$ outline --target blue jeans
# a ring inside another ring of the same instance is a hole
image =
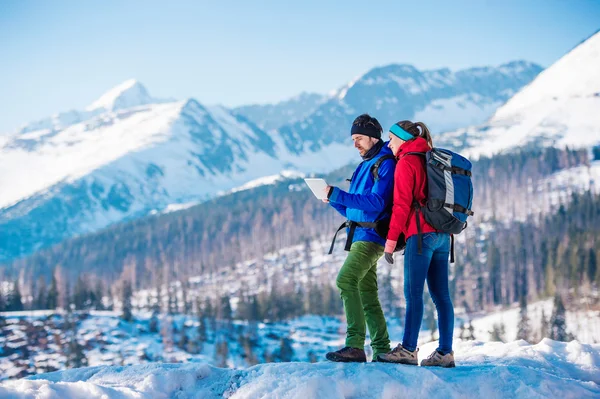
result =
[[[424,282],[427,281],[429,291],[437,310],[439,335],[440,335],[438,350],[444,354],[452,352],[452,343],[454,324],[454,314],[453,305],[450,298],[448,281],[449,265],[450,235],[445,233],[424,233],[422,237],[422,253],[418,254],[418,235],[408,237],[404,258],[404,290],[407,306],[405,321],[405,327],[402,346],[411,351],[416,350],[419,332],[423,316],[423,304]]]

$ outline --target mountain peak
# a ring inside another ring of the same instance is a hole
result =
[[[109,90],[89,106],[85,109],[88,111],[99,109],[114,110],[127,108],[152,103],[155,101],[149,94],[145,87],[141,83],[135,79],[129,79]]]

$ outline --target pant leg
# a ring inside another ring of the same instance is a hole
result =
[[[372,265],[363,278],[359,283],[359,290],[363,307],[364,314],[371,339],[371,346],[373,349],[373,359],[379,354],[388,353],[390,349],[390,341],[385,318],[378,296],[377,271],[377,261],[383,254],[384,247],[374,243],[370,243],[376,250],[376,257],[374,257]]]
[[[438,318],[438,326],[440,337],[438,350],[444,354],[452,352],[454,324],[454,311],[449,290],[449,262],[450,238],[448,234],[436,233],[439,235],[438,246],[434,251],[427,276],[427,281],[429,292],[436,307]]]
[[[411,351],[415,350],[417,346],[419,333],[423,315],[423,302],[424,284],[433,253],[431,246],[432,241],[435,241],[434,233],[427,233],[422,235],[422,250],[420,255],[418,252],[418,236],[415,235],[408,238],[404,258],[404,291],[406,303],[405,327],[402,346]]]
[[[358,241],[352,244],[350,251],[336,279],[336,284],[340,291],[341,297],[343,301],[347,322],[347,329],[346,346],[363,349],[366,335],[366,331],[364,311],[359,291],[359,283],[365,276],[373,263],[380,255],[379,251],[373,249],[368,242]]]

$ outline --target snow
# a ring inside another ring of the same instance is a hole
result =
[[[39,146],[34,152],[20,145],[20,137],[13,137],[13,141],[1,148],[0,165],[0,208],[9,206],[42,190],[63,181],[73,181],[88,174],[97,168],[121,158],[127,154],[166,140],[169,136],[169,128],[172,121],[179,116],[182,102],[145,106],[126,112],[108,112],[92,119],[71,126],[44,141],[39,142]]]
[[[328,95],[332,98],[336,98],[339,100],[343,100],[345,97],[349,89],[351,89],[363,76],[364,75],[361,75],[354,77],[350,82],[342,87],[342,88],[331,91]]]
[[[588,345],[577,342],[563,343],[545,339],[537,345],[530,345],[523,341],[507,343],[486,343],[475,341],[457,341],[455,353],[457,369],[441,369],[374,363],[358,364],[314,363],[285,363],[263,364],[240,370],[221,369],[204,364],[167,364],[155,363],[125,367],[95,367],[70,370],[39,375],[20,380],[4,382],[0,386],[0,395],[4,398],[96,398],[221,398],[346,398],[350,397],[371,398],[429,397],[468,398],[478,397],[493,398],[513,397],[518,398],[591,398],[600,396],[600,345]],[[424,358],[438,344],[434,342],[422,347],[420,358]]]
[[[147,104],[155,103],[158,102],[151,98],[144,86],[135,79],[130,79],[111,89],[86,108],[86,111],[91,111],[99,109],[111,110],[124,109]]]
[[[414,120],[433,121],[428,123],[428,127],[435,135],[443,129],[455,129],[474,124],[486,119],[490,115],[503,103],[499,101],[490,101],[486,102],[481,96],[474,94],[472,95],[463,95],[445,99],[438,99],[431,102],[423,109],[415,113]]]
[[[466,155],[475,158],[485,155],[490,156],[501,151],[530,144],[551,145],[562,148],[568,147],[573,148],[591,147],[600,143],[600,96],[588,96],[590,97],[553,98],[543,99],[531,106],[522,114],[516,114],[500,119],[494,117],[488,124],[489,128],[479,140],[475,139],[470,142],[471,148],[465,152]],[[600,71],[600,61],[598,66]]]
[[[494,118],[500,119],[518,113],[526,114],[529,108],[536,105],[540,99],[584,97],[588,97],[600,92],[600,32],[594,35],[571,51],[546,70],[541,72],[535,80],[518,93],[496,112]]]
[[[548,146],[579,148],[594,146],[600,143],[600,76],[600,31],[571,51],[550,67],[541,73],[529,84],[512,97],[504,106],[500,107],[488,122],[482,126],[469,128],[447,134],[447,138],[460,137],[466,133],[469,137],[468,148],[463,154],[475,158],[484,155],[488,156],[517,147],[533,144]]]
[[[258,179],[252,180],[245,184],[239,187],[233,188],[230,192],[235,192],[247,190],[266,185],[272,185],[285,180],[290,179],[301,178],[305,177],[305,174],[291,170],[285,170],[280,173],[275,175],[262,177]]]
[[[518,305],[511,308],[487,314],[471,315],[474,332],[474,336],[483,341],[487,341],[491,340],[492,336],[491,332],[494,325],[503,325],[505,329],[505,333],[504,337],[506,341],[513,341],[517,339],[518,325],[520,318]],[[585,310],[583,308],[576,311],[566,311],[566,321],[568,332],[574,334],[579,342],[600,342],[600,311]],[[553,311],[553,300],[549,299],[529,304],[527,310],[530,328],[534,332],[541,330],[541,325],[542,311],[548,321]],[[459,332],[455,329],[455,335]]]

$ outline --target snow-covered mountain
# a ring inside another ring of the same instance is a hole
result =
[[[234,112],[244,116],[261,128],[265,130],[277,129],[283,126],[297,121],[303,119],[313,113],[316,109],[327,97],[316,93],[303,93],[284,101],[275,104],[253,105],[246,105],[233,109]]]
[[[443,135],[444,144],[463,150],[472,156],[489,155],[517,147],[552,145],[562,147],[587,147],[600,144],[600,32],[598,32],[580,44],[543,72],[532,82],[521,90],[504,105],[498,109],[488,122],[480,126],[463,129]]]
[[[528,83],[543,69],[539,66],[525,61],[516,61],[496,67],[486,67],[474,68],[453,72],[448,69],[421,71],[410,65],[390,65],[373,69],[332,93],[330,98],[308,117],[291,125],[283,126],[280,131],[287,145],[297,151],[301,151],[308,141],[311,149],[317,149],[332,142],[343,140],[347,135],[347,131],[344,127],[350,124],[356,115],[367,112],[378,118],[385,129],[399,120],[407,119],[424,121],[434,133],[485,121],[493,112],[523,86]]]
[[[369,111],[386,121],[412,115],[416,112],[428,113],[427,106],[443,121],[448,104],[469,114],[471,107],[489,112],[539,72],[539,66],[523,62],[515,62],[496,68],[476,68],[455,73],[445,70],[420,72],[411,66],[396,65],[372,70],[356,81],[340,89],[307,118],[277,130],[265,131],[239,113],[219,106],[207,107],[195,100],[175,101],[153,98],[140,82],[129,80],[113,88],[83,110],[72,110],[30,124],[0,140],[0,261],[24,255],[72,236],[95,231],[111,224],[186,204],[196,203],[243,185],[252,180],[290,170],[302,173],[329,172],[358,158],[349,138],[348,127],[355,116]],[[301,95],[294,104],[304,101]]]
[[[17,133],[5,138],[0,148],[0,260],[23,254],[74,235],[96,230],[115,222],[144,215],[155,209],[161,210],[170,205],[201,201],[257,178],[277,173],[285,169],[313,172],[332,169],[344,165],[355,157],[352,146],[335,142],[319,151],[304,151],[299,154],[290,152],[275,133],[267,133],[243,117],[219,106],[206,107],[195,100],[163,102],[153,100],[139,82],[127,81],[101,97],[84,111],[72,111],[24,127]]]

